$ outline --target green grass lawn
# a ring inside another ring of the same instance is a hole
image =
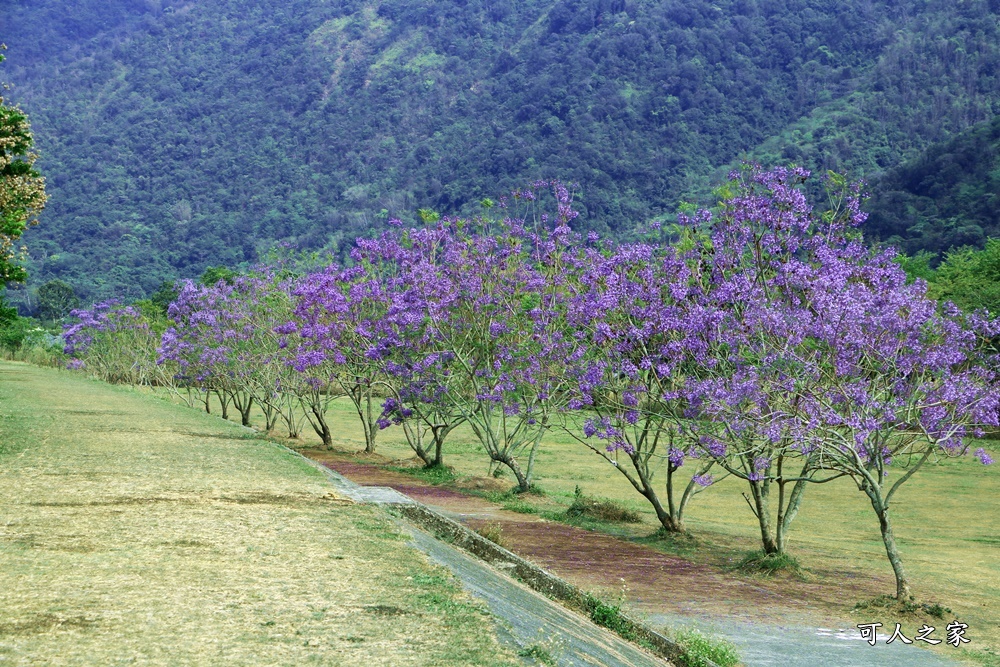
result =
[[[494,620],[462,592],[450,575],[413,550],[382,511],[348,502],[332,493],[323,476],[300,458],[238,426],[155,397],[93,381],[76,374],[13,363],[0,363],[0,664],[119,665],[516,665],[516,657],[496,642]]]
[[[918,600],[936,602],[953,609],[939,629],[956,617],[970,625],[971,648],[1000,652],[1000,466],[985,467],[973,458],[943,460],[925,468],[904,485],[894,499],[893,518],[896,536]],[[789,551],[799,560],[813,585],[821,586],[848,620],[852,606],[863,600],[843,599],[837,584],[845,578],[875,578],[873,591],[893,593],[894,584],[874,514],[865,496],[847,479],[809,487],[803,505],[790,534]],[[654,515],[645,502],[614,468],[564,434],[554,433],[545,439],[537,461],[537,483],[548,494],[544,504],[570,505],[576,485],[589,495],[614,499],[643,514],[643,524],[636,529],[620,528],[627,535],[650,534],[656,526]],[[686,523],[701,547],[681,554],[698,561],[719,563],[720,555],[730,559],[759,548],[758,523],[741,496],[745,486],[735,480],[724,480],[691,501]],[[468,429],[458,429],[448,438],[445,461],[459,475],[486,476],[490,464]],[[364,447],[360,427],[348,401],[342,400],[333,404],[329,417],[339,446],[349,450]],[[398,460],[413,457],[397,427],[380,432],[377,453]],[[1000,459],[1000,443],[988,439],[980,443]],[[303,445],[315,446],[319,441],[311,432],[304,433]],[[978,657],[983,664],[1000,664],[987,653]]]

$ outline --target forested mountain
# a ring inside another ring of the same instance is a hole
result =
[[[910,254],[924,250],[937,253],[964,246],[982,247],[989,237],[1000,238],[1000,115],[989,122],[978,125],[945,142],[935,144],[918,157],[890,170],[874,184],[874,196],[869,205],[871,212],[869,223],[873,233],[894,243]]]
[[[40,226],[27,234],[34,283],[57,277],[72,283],[85,301],[115,295],[126,298],[148,295],[165,278],[199,273],[208,265],[253,261],[277,240],[297,248],[338,248],[393,215],[409,220],[419,207],[451,212],[539,177],[579,182],[582,226],[616,232],[672,211],[680,199],[699,200],[741,156],[874,177],[1000,112],[1000,0],[515,0],[79,0],[71,5],[53,0],[0,0],[0,36],[10,47],[0,78],[15,85],[10,95],[31,115],[51,199]]]

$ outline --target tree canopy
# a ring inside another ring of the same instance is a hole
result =
[[[21,263],[21,250],[17,244],[27,227],[37,223],[38,217],[46,202],[45,182],[33,165],[38,155],[33,151],[33,138],[26,114],[15,105],[10,105],[0,94],[0,287],[12,282],[23,282],[27,274]],[[0,298],[0,320],[9,320],[13,314]],[[0,63],[5,57],[0,53]]]

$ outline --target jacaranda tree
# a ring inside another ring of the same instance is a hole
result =
[[[82,369],[108,382],[150,386],[162,385],[169,382],[169,377],[157,363],[159,338],[145,315],[137,308],[110,301],[97,304],[89,309],[72,310],[70,314],[76,321],[65,326],[63,335],[65,346],[64,351],[70,357],[69,368]]]
[[[433,303],[433,281],[424,280],[436,272],[436,259],[449,235],[449,228],[442,226],[403,230],[399,221],[391,221],[395,228],[375,239],[359,239],[353,257],[381,280],[386,309],[377,326],[383,345],[380,356],[387,379],[387,392],[377,424],[381,428],[399,425],[411,450],[429,467],[443,465],[444,443],[450,432],[465,421],[464,413],[451,401],[447,400],[447,385],[450,379],[450,363],[455,356],[441,348],[431,325],[432,319],[425,314]]]
[[[447,407],[444,415],[439,412],[432,420],[445,416],[453,424],[455,415],[469,425],[492,462],[513,472],[519,491],[531,489],[538,447],[554,413],[566,404],[568,381],[564,366],[579,344],[569,331],[566,313],[573,288],[572,265],[565,256],[575,239],[568,224],[576,214],[571,207],[571,192],[562,184],[542,182],[498,202],[499,217],[487,206],[486,214],[470,219],[446,218],[432,222],[433,229],[404,231],[402,246],[408,250],[402,276],[407,300],[417,317],[404,327],[411,348],[403,365],[404,373],[413,373],[424,388],[411,387],[404,392],[432,392]],[[540,213],[539,197],[549,191],[555,196],[555,212]],[[413,393],[406,409],[412,413]]]
[[[795,279],[804,266],[816,268],[815,280],[824,281],[816,253],[843,242],[845,231],[858,221],[850,218],[856,214],[857,194],[820,218],[814,214],[801,188],[809,174],[797,169],[762,170],[749,164],[722,189],[723,198],[716,212],[703,211],[686,222],[704,228],[702,259],[706,302],[720,315],[714,328],[700,341],[702,362],[685,379],[683,394],[691,404],[689,432],[700,440],[704,452],[730,474],[746,481],[750,494],[745,496],[758,522],[764,554],[784,553],[788,531],[801,505],[807,484],[833,481],[840,475],[823,473],[796,417],[798,390],[807,379],[793,352],[813,345],[807,334],[816,317],[808,292],[813,282]]]
[[[707,364],[708,343],[717,329],[720,312],[706,301],[698,249],[680,249],[638,242],[613,248],[609,246],[589,248],[581,257],[581,291],[572,304],[571,319],[577,336],[587,350],[573,366],[575,396],[568,407],[587,410],[581,429],[578,413],[570,413],[564,427],[569,433],[615,467],[651,505],[664,531],[683,532],[683,513],[692,496],[712,483],[713,458],[701,456],[698,437],[685,427],[690,414],[682,391],[685,375],[701,364]],[[685,461],[692,473],[678,483]]]
[[[725,308],[736,317],[723,323],[728,339],[719,349],[717,365],[703,380],[690,383],[689,398],[707,418],[699,422],[707,451],[729,470],[750,482],[760,512],[767,483],[777,484],[783,498],[784,483],[795,481],[788,510],[795,511],[803,483],[847,476],[865,493],[876,515],[900,600],[910,596],[910,588],[892,530],[890,504],[897,490],[931,460],[968,453],[967,437],[997,423],[998,394],[990,338],[997,334],[998,324],[982,315],[962,316],[955,307],[941,307],[927,296],[923,281],[908,285],[893,251],[868,248],[853,229],[864,221],[857,190],[834,178],[837,205],[821,215],[812,213],[798,187],[808,174],[794,170],[761,171],[754,168],[737,177],[734,196],[725,202],[712,232],[713,264]],[[803,466],[798,473],[781,468],[791,459]],[[980,461],[990,462],[980,449]]]
[[[385,358],[392,346],[385,334],[384,325],[388,307],[386,286],[369,262],[348,269],[332,266],[323,271],[310,274],[300,280],[294,290],[296,304],[292,319],[280,329],[282,334],[295,334],[293,366],[306,376],[307,383],[330,395],[348,397],[353,405],[362,425],[366,453],[374,452],[379,419],[382,413],[379,396],[387,394]],[[310,419],[327,447],[332,444],[324,411],[311,404]]]
[[[223,418],[227,417],[226,409],[231,402],[240,414],[243,425],[250,425],[251,410],[255,402],[264,412],[266,430],[270,430],[283,414],[284,401],[281,386],[290,373],[280,354],[276,326],[287,320],[291,309],[288,281],[279,279],[265,268],[251,274],[239,275],[207,285],[186,281],[180,284],[177,297],[167,310],[173,324],[163,333],[160,360],[177,363],[179,379],[189,386],[216,393],[223,409]]]

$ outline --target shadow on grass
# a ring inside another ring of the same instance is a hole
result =
[[[661,552],[679,556],[688,557],[694,556],[701,550],[707,548],[711,549],[713,546],[687,532],[671,532],[661,529],[645,537],[635,538],[633,541],[653,548]]]

